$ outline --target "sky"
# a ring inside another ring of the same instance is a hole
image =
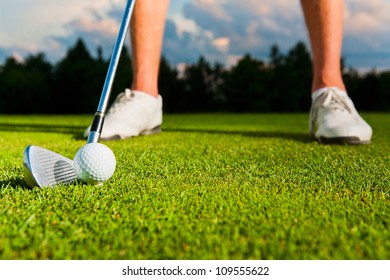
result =
[[[211,62],[218,62],[227,66],[234,65],[240,57],[248,53],[257,58],[267,60],[272,45],[276,43],[284,54],[299,41],[303,41],[309,46],[306,29],[299,1],[295,0],[171,0],[166,22],[163,49],[163,54],[172,65],[196,62],[201,55]],[[93,56],[98,47],[102,47],[104,56],[109,57],[115,40],[125,4],[124,0],[0,0],[0,63],[4,62],[7,57],[12,56],[21,61],[28,55],[44,52],[48,60],[54,63],[63,58],[69,48],[73,46],[78,38],[83,38]],[[390,0],[345,0],[344,21],[344,36],[342,53],[347,66],[360,70],[383,69],[390,69]]]

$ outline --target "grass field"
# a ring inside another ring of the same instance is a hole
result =
[[[165,115],[162,134],[135,138],[117,142],[104,142],[116,153],[117,169],[113,177],[102,186],[76,184],[52,189],[28,189],[23,178],[22,154],[25,147],[30,144],[38,145],[72,158],[85,141],[80,137],[84,129],[92,121],[91,116],[0,116],[0,259],[323,259],[390,259],[390,114],[364,114],[374,129],[373,144],[364,146],[321,146],[307,136],[308,114],[255,114],[241,115],[227,114]]]

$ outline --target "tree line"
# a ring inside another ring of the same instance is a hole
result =
[[[163,57],[161,60],[159,78],[159,89],[164,101],[164,112],[212,112],[217,111],[238,112],[307,112],[310,107],[309,93],[311,89],[312,67],[310,54],[304,43],[299,42],[286,53],[282,53],[277,45],[271,46],[268,62],[257,59],[248,54],[244,55],[236,64],[228,68],[220,64],[211,64],[204,57],[200,57],[197,62],[185,66],[181,73]],[[0,68],[0,114],[81,114],[95,112],[99,100],[109,61],[102,56],[102,50],[98,48],[96,57],[91,55],[81,38],[67,52],[64,58],[54,65],[49,62],[43,53],[27,56],[22,63],[10,56]],[[358,109],[362,111],[390,111],[390,71],[372,71],[362,74],[352,68],[344,69],[343,65],[344,80],[350,95]],[[125,46],[122,52],[115,80],[111,101],[116,95],[130,85],[133,76],[129,51]]]

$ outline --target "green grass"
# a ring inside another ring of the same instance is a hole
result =
[[[165,115],[162,134],[106,143],[115,153],[117,160],[117,169],[113,177],[102,186],[76,184],[52,189],[27,188],[23,178],[22,154],[25,147],[30,144],[41,146],[72,158],[85,141],[80,137],[84,129],[91,121],[91,116],[0,116],[0,259],[390,259],[390,170],[390,114],[364,114],[374,129],[373,144],[364,146],[326,146],[318,144],[307,136],[308,114],[255,114],[241,115],[227,114]]]

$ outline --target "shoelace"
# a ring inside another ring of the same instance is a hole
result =
[[[131,90],[127,89],[125,89],[125,91],[119,94],[113,104],[112,104],[110,109],[109,112],[112,113],[120,111],[124,106],[126,104],[133,99],[134,95],[134,94]]]
[[[352,111],[350,107],[347,103],[344,98],[342,98],[334,89],[330,89],[320,95],[315,102],[315,104],[312,108],[312,109],[310,113],[310,131],[312,135],[314,132],[314,122],[317,117],[318,109],[319,107],[326,106],[331,106],[334,110],[347,111],[351,114]]]
[[[325,93],[324,92],[324,97],[323,102],[321,99],[318,101],[322,101],[322,103],[319,104],[322,106],[328,106],[330,105],[333,109],[343,111],[348,110],[346,111],[350,112],[352,111],[349,106],[341,96],[333,90],[332,89]]]

